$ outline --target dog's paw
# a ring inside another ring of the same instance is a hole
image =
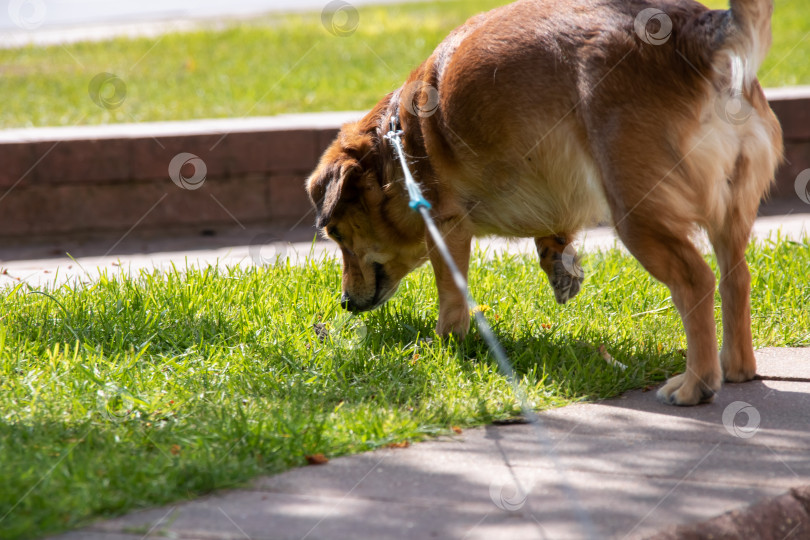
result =
[[[756,370],[755,368],[751,370],[738,369],[740,370],[732,370],[724,371],[724,381],[732,383],[742,383],[750,381],[754,379],[756,375]]]
[[[549,276],[549,280],[554,292],[556,301],[562,305],[577,295],[581,288],[584,277],[584,273],[578,261],[575,257],[569,257],[564,253],[554,261],[553,272]]]
[[[584,272],[580,264],[580,258],[571,241],[571,235],[566,235],[535,238],[535,243],[540,260],[540,266],[547,276],[554,291],[556,301],[560,304],[564,304],[577,295],[580,290],[584,277]]]
[[[448,337],[452,334],[459,339],[464,339],[469,330],[470,324],[470,315],[465,303],[463,306],[452,309],[440,310],[439,317],[436,328],[436,332],[439,336]]]
[[[687,374],[680,374],[669,379],[665,385],[657,392],[658,399],[665,404],[679,406],[690,406],[712,402],[721,385],[720,381],[720,377],[712,377],[713,380],[707,383],[693,376],[687,376]]]
[[[720,354],[723,374],[725,381],[733,383],[741,383],[749,381],[755,378],[756,374],[756,363],[752,350],[747,358],[741,355],[736,357],[733,356],[724,349]]]

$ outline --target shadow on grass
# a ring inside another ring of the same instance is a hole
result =
[[[495,335],[503,347],[519,380],[527,380],[532,384],[543,384],[568,399],[602,399],[616,396],[627,390],[642,388],[664,381],[668,377],[685,369],[685,353],[680,350],[659,350],[648,344],[639,344],[631,340],[622,340],[608,334],[590,332],[585,335],[575,336],[549,328],[539,327],[522,331],[517,335],[505,330],[503,321],[491,321]],[[367,355],[378,355],[393,344],[403,347],[416,344],[421,340],[440,341],[440,346],[450,355],[460,360],[461,367],[472,373],[477,363],[486,363],[494,371],[500,370],[498,365],[474,324],[466,339],[440,338],[434,334],[435,321],[409,312],[402,312],[394,314],[385,313],[369,318],[369,337],[363,344]]]

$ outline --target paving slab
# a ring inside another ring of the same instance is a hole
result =
[[[250,539],[464,538],[475,539],[586,538],[642,538],[661,533],[660,538],[696,538],[696,531],[729,531],[730,523],[740,524],[733,534],[759,533],[771,526],[776,536],[784,525],[799,519],[804,499],[779,498],[791,489],[810,485],[810,380],[805,378],[810,349],[766,349],[757,353],[761,372],[769,378],[724,387],[713,404],[691,408],[676,408],[657,403],[654,392],[632,391],[618,398],[597,403],[582,403],[542,413],[542,437],[534,425],[487,426],[402,449],[386,449],[333,460],[322,466],[301,468],[258,479],[243,488],[168,507],[149,510],[98,523],[85,530],[56,537],[61,540],[130,540],[135,533],[141,538]],[[740,513],[758,502],[751,515]],[[810,507],[810,490],[804,494]],[[587,521],[576,511],[585,510]],[[806,530],[798,521],[795,530]]]
[[[766,348],[757,351],[757,375],[763,378],[772,379],[810,381],[810,355],[805,348]]]
[[[98,280],[102,274],[110,278],[120,275],[137,276],[141,270],[169,271],[173,268],[240,267],[262,266],[273,263],[277,257],[292,264],[303,264],[308,261],[339,257],[339,250],[334,242],[312,242],[316,235],[315,229],[303,226],[289,231],[270,231],[260,228],[249,228],[237,234],[224,234],[219,238],[184,237],[171,235],[158,237],[63,243],[58,245],[29,245],[0,248],[0,287],[15,287],[21,283],[36,287],[57,287],[67,283],[89,284]],[[766,241],[781,235],[782,241],[802,242],[810,230],[810,214],[796,214],[787,216],[761,217],[756,221],[752,237],[756,241]],[[597,227],[583,232],[575,244],[587,264],[587,254],[616,248],[626,250],[611,227]],[[488,237],[476,240],[483,257],[509,253],[535,256],[536,248],[532,239]],[[695,235],[694,242],[703,252],[708,253],[712,250],[706,235]],[[226,129],[231,120],[223,121],[220,129]],[[285,121],[283,117],[270,119],[276,123]],[[305,219],[306,225],[315,221],[313,217]],[[255,119],[262,126],[267,119]],[[199,121],[203,125],[220,121]],[[116,126],[104,129],[121,129]],[[255,239],[245,243],[245,238]]]

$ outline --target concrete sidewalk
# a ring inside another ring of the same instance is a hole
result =
[[[761,379],[749,383],[725,386],[714,403],[692,408],[674,408],[657,403],[653,392],[633,391],[617,399],[575,405],[541,414],[547,444],[542,444],[533,425],[507,425],[468,430],[452,438],[332,460],[326,465],[293,470],[279,475],[257,479],[245,488],[221,493],[187,503],[145,511],[96,524],[84,530],[55,537],[61,540],[130,540],[167,537],[185,539],[376,539],[453,538],[482,539],[586,538],[588,526],[574,510],[580,504],[591,523],[593,538],[643,538],[671,528],[667,538],[682,538],[671,527],[698,522],[777,496],[810,481],[810,349],[768,349],[757,352]],[[806,508],[789,496],[790,511],[774,513],[772,524],[761,520],[749,527],[765,527],[758,532],[747,529],[749,538],[810,538],[810,500]],[[725,522],[727,538],[744,537],[732,528],[740,519],[722,519],[713,532]]]
[[[298,228],[293,234],[289,231],[243,230],[232,236],[225,235],[214,238],[187,238],[168,236],[149,240],[124,238],[115,241],[110,239],[103,245],[97,241],[88,245],[30,246],[3,249],[0,253],[0,287],[15,286],[22,282],[34,287],[55,286],[73,282],[88,283],[95,281],[102,274],[112,277],[116,275],[137,275],[141,270],[198,268],[210,266],[231,267],[235,266],[246,267],[273,264],[280,258],[299,265],[312,258],[339,257],[337,246],[331,242],[311,243],[316,233],[315,229]],[[810,232],[810,213],[758,218],[751,237],[756,241],[775,239],[780,235],[782,240],[802,241]],[[610,226],[586,230],[575,244],[582,255],[623,246]],[[488,254],[503,253],[528,254],[535,257],[536,249],[531,239],[482,238],[478,240],[480,248]],[[694,240],[704,253],[712,249],[704,234]],[[245,238],[253,238],[246,245]]]

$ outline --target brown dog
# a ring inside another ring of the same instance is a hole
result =
[[[770,45],[771,0],[731,0],[730,11],[712,11],[691,0],[524,0],[475,17],[453,32],[397,91],[385,97],[363,120],[344,127],[306,184],[318,214],[317,226],[341,246],[343,258],[343,307],[355,312],[373,309],[389,299],[404,276],[429,258],[436,276],[440,306],[437,333],[465,335],[469,325],[468,308],[433,245],[419,214],[410,209],[402,173],[385,136],[392,118],[399,121],[412,170],[429,201],[457,265],[466,273],[472,237],[491,234],[535,238],[542,266],[562,304],[578,292],[582,275],[569,246],[577,231],[604,218],[611,219],[623,243],[652,275],[667,285],[684,324],[688,345],[687,372],[669,380],[658,395],[669,404],[690,405],[711,400],[724,379],[736,382],[751,380],[756,370],[750,327],[750,276],[744,255],[761,197],[767,192],[782,153],[781,130],[754,76]],[[718,359],[714,313],[715,276],[689,238],[698,227],[707,230],[720,264],[724,345]]]

